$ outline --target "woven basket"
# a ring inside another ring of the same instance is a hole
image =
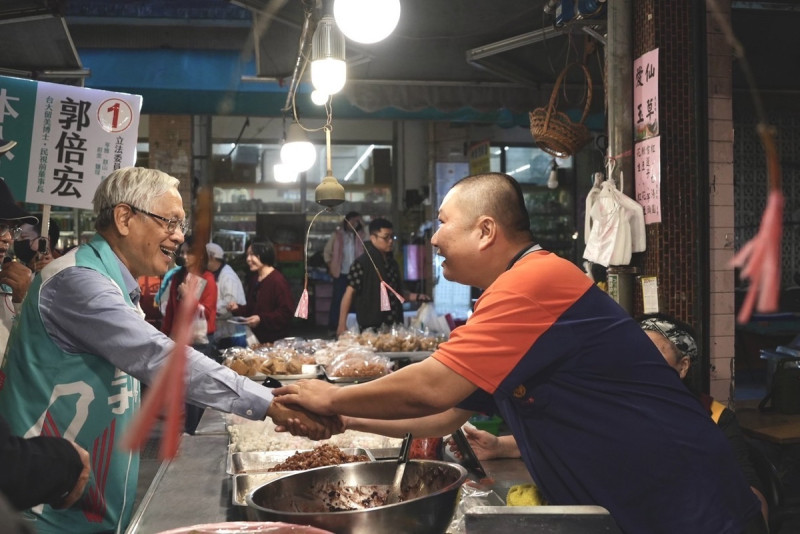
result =
[[[529,113],[530,123],[530,131],[537,146],[544,151],[552,156],[562,158],[571,156],[591,140],[591,134],[588,128],[583,124],[587,116],[592,101],[592,80],[589,72],[585,65],[577,63],[572,63],[563,69],[557,78],[547,107],[537,108]],[[587,92],[584,110],[579,122],[574,122],[564,113],[557,110],[558,98],[558,93],[568,70],[575,65],[579,65],[582,69],[587,82]]]

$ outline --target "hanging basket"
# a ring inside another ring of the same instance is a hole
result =
[[[547,107],[537,108],[529,113],[531,134],[538,148],[555,157],[563,158],[571,156],[591,140],[591,134],[588,128],[583,124],[587,116],[592,101],[592,80],[589,72],[585,65],[577,63],[572,63],[564,68],[557,78]],[[583,113],[579,122],[574,122],[564,113],[557,110],[558,98],[558,93],[568,70],[575,65],[579,65],[583,71],[587,84],[587,91]]]

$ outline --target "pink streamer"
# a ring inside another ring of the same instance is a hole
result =
[[[122,446],[128,450],[141,450],[146,443],[159,414],[165,413],[165,427],[159,450],[159,459],[173,459],[176,455],[183,427],[184,411],[186,353],[190,338],[191,329],[198,305],[197,292],[198,277],[190,277],[187,281],[189,288],[180,303],[172,335],[175,344],[166,361],[162,366],[150,388],[141,409],[128,427],[122,440]]]
[[[308,310],[309,298],[307,289],[304,289],[299,300],[294,316],[299,318],[306,319],[308,318]]]
[[[737,318],[738,323],[747,323],[750,319],[754,307],[763,314],[778,311],[780,282],[780,261],[784,198],[782,192],[776,189],[770,192],[760,226],[757,234],[737,252],[732,261],[732,266],[741,268],[741,278],[750,280],[750,286]]]
[[[390,311],[391,307],[389,299],[388,291],[391,291],[395,296],[401,303],[405,302],[405,299],[387,283],[381,279],[380,295],[381,301],[381,311]]]

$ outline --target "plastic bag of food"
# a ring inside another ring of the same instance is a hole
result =
[[[365,349],[352,349],[335,358],[326,368],[326,372],[329,377],[374,377],[386,375],[391,369],[392,363],[386,356],[378,356],[372,351]]]

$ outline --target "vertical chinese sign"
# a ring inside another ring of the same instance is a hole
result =
[[[468,153],[469,161],[469,173],[472,175],[490,172],[490,141],[486,140],[477,143],[469,147]]]
[[[658,87],[658,48],[641,56],[634,61],[634,85],[633,89],[634,111],[634,130],[635,134],[634,161],[636,199],[644,208],[645,224],[661,222],[660,183],[661,183]]]
[[[94,192],[101,181],[115,169],[135,165],[141,96],[90,89],[0,76],[0,138],[17,141],[17,145],[0,160],[0,175],[7,183],[18,200],[46,205],[91,209]]]

